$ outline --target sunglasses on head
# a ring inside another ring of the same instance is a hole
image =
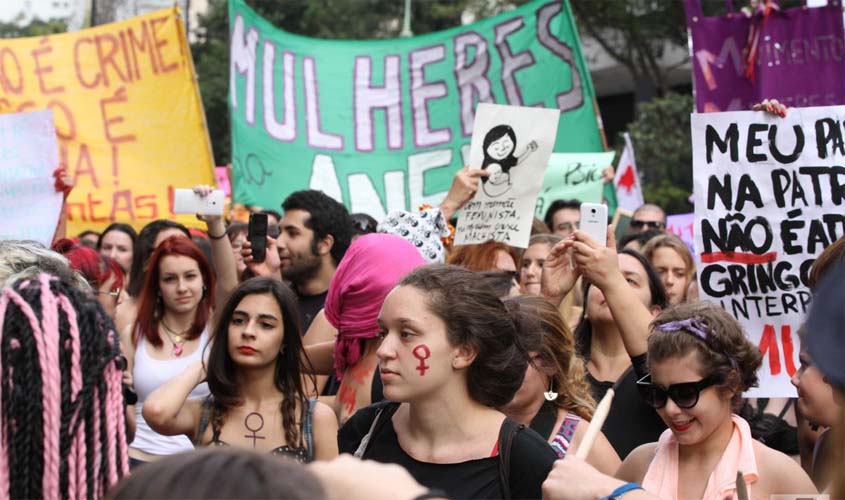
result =
[[[641,396],[647,404],[655,409],[663,408],[670,397],[678,408],[689,409],[695,407],[698,402],[701,391],[709,387],[722,382],[721,377],[715,375],[711,375],[699,381],[674,384],[665,389],[658,385],[652,383],[650,374],[637,381],[636,384]]]
[[[641,229],[644,227],[646,227],[654,229],[661,230],[665,227],[663,222],[657,221],[644,221],[635,219],[630,221],[629,225],[635,229]]]

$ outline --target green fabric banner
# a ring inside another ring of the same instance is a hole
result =
[[[539,0],[497,16],[466,26],[412,38],[362,41],[332,41],[292,35],[274,27],[240,0],[230,0],[230,97],[232,139],[233,197],[236,202],[276,209],[292,190],[316,188],[343,202],[353,212],[367,212],[377,218],[394,209],[414,209],[421,203],[438,204],[449,187],[454,172],[467,162],[475,109],[478,101],[561,109],[555,152],[599,152],[602,146],[593,106],[594,92],[568,1]]]
[[[543,184],[538,197],[535,212],[536,217],[543,219],[548,208],[554,200],[569,200],[573,199],[585,202],[598,203],[602,202],[605,183],[602,176],[603,170],[612,164],[616,152],[610,151],[599,153],[555,153],[551,155],[545,172]]]

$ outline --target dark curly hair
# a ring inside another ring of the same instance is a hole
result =
[[[427,307],[444,322],[447,328],[448,341],[452,345],[467,345],[477,354],[467,372],[467,384],[470,397],[477,402],[490,407],[500,407],[511,401],[522,383],[528,362],[528,357],[509,311],[491,288],[480,281],[477,274],[459,266],[438,264],[421,267],[411,272],[400,282],[399,286],[411,286],[425,292]]]
[[[706,301],[679,304],[662,312],[651,324],[651,334],[648,341],[648,355],[649,363],[656,363],[669,358],[682,357],[696,351],[704,376],[715,375],[723,380],[722,386],[730,390],[733,394],[732,402],[735,409],[741,406],[742,393],[750,388],[758,385],[757,371],[762,363],[762,355],[758,347],[748,340],[737,320],[722,308]],[[706,325],[707,338],[703,339],[686,329],[671,331],[660,331],[660,326],[667,323],[691,319],[694,318]]]
[[[328,235],[332,236],[334,240],[330,253],[336,266],[345,254],[352,240],[354,223],[347,210],[343,205],[321,191],[313,190],[300,190],[289,195],[282,204],[282,208],[285,212],[298,209],[308,212],[310,216],[305,222],[305,226],[314,232],[314,239],[312,243],[312,251],[316,253],[317,243]]]

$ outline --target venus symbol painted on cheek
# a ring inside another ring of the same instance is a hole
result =
[[[416,368],[420,373],[423,377],[428,368],[429,370],[429,366],[425,364],[425,360],[429,358],[431,354],[428,346],[424,344],[420,344],[413,349],[412,353],[418,360],[419,358],[420,364]]]

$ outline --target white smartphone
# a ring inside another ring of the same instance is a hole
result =
[[[173,213],[179,214],[223,215],[225,195],[222,190],[214,190],[209,195],[204,197],[197,194],[191,189],[174,189]]]
[[[607,229],[608,225],[607,210],[607,206],[603,204],[585,202],[580,205],[580,221],[579,226],[580,230],[588,235],[602,246],[606,246],[607,242]]]

